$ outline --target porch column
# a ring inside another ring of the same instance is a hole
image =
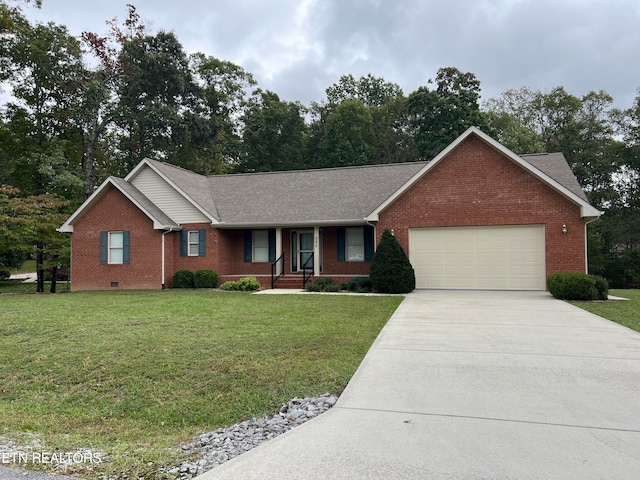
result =
[[[283,252],[282,249],[282,227],[277,227],[275,231],[275,254],[276,260],[279,259]],[[284,263],[282,265],[278,264],[276,268],[276,275],[283,273]]]
[[[314,252],[314,276],[320,276],[320,263],[321,259],[320,252],[320,230],[319,226],[314,226],[314,244],[313,248]]]

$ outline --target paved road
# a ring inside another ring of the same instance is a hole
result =
[[[640,334],[590,314],[541,292],[416,291],[408,296],[380,334],[335,407],[327,413],[200,476],[198,480],[247,479],[519,479],[632,480],[640,477]]]
[[[0,480],[78,480],[78,477],[73,477],[43,473],[14,468],[0,467]]]

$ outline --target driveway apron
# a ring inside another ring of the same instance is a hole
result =
[[[202,480],[227,479],[515,479],[640,479],[640,334],[540,292],[452,291],[424,290],[409,294],[377,338],[335,407],[325,414],[198,477]]]

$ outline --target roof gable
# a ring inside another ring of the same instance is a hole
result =
[[[113,187],[117,189],[148,217],[152,220],[154,229],[171,230],[179,230],[180,226],[176,223],[160,209],[149,199],[133,185],[120,178],[114,177],[108,177],[96,190],[66,221],[61,227],[56,230],[67,233],[72,233],[74,223],[95,204],[100,200],[109,187]]]
[[[581,216],[587,218],[596,218],[602,214],[590,204],[562,155],[562,162],[558,162],[558,154],[552,154],[547,157],[539,156],[536,162],[538,166],[535,166],[524,158],[517,155],[476,127],[470,127],[453,142],[390,196],[368,216],[367,221],[377,221],[380,213],[388,206],[445,158],[464,141],[473,134],[502,154],[575,203],[581,208]],[[558,175],[569,187],[565,185],[550,175]],[[564,162],[565,167],[556,165]],[[534,157],[534,155],[523,157]]]

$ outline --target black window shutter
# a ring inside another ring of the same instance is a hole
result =
[[[199,256],[205,256],[206,254],[206,230],[204,229],[200,229],[199,232]]]
[[[371,261],[373,256],[374,233],[374,229],[370,226],[366,226],[364,229],[364,249],[365,261]]]
[[[184,230],[180,230],[180,256],[187,256],[188,254],[188,231]]]
[[[345,227],[337,227],[337,259],[340,263],[345,261]]]
[[[276,233],[275,229],[269,229],[268,232],[268,238],[269,258],[269,262],[273,263],[276,259]]]
[[[100,231],[100,264],[108,264],[108,231]]]
[[[123,231],[123,264],[129,264],[130,262],[130,231]]]
[[[249,230],[244,232],[244,261],[248,263],[252,262],[252,231]]]

